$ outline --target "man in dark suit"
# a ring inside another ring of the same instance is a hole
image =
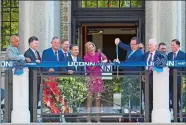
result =
[[[41,59],[39,52],[37,51],[38,49],[38,38],[35,36],[33,36],[29,38],[28,42],[30,47],[29,48],[24,54],[24,55],[26,58],[30,58],[31,61],[27,61],[27,63],[32,62],[40,63]],[[31,116],[31,122],[33,122],[33,95],[34,97],[33,92],[33,70],[36,69],[34,70],[39,70],[39,68],[29,68],[29,108]],[[40,80],[38,77],[37,82],[37,105],[39,101],[40,100],[39,96],[40,92]]]
[[[69,55],[66,59],[66,61],[71,62],[83,62],[83,61],[79,56],[78,58],[79,52],[79,47],[77,45],[73,44],[71,45],[70,46],[70,51],[71,55]],[[77,75],[81,75],[83,76],[85,74],[84,71],[84,67],[72,66],[68,66],[70,67],[66,67],[66,69],[68,73],[69,74],[74,76],[71,77],[82,77],[80,76]],[[65,115],[65,121],[68,122],[77,122],[76,119],[77,118],[72,118],[73,117],[77,117],[77,115],[67,115],[69,114]],[[70,116],[71,118],[69,118]]]
[[[186,54],[182,51],[180,49],[180,43],[177,39],[173,39],[171,42],[171,48],[172,52],[168,53],[168,60],[185,60],[186,58]],[[172,108],[173,100],[173,95],[176,94],[176,93],[173,93],[173,69],[176,69],[178,71],[183,71],[186,69],[183,67],[170,67],[170,78],[169,76],[170,81],[169,85],[170,89],[169,88],[170,94],[170,100],[171,104],[170,108]],[[181,95],[181,76],[177,76],[177,107],[178,113],[179,111],[179,103]]]
[[[79,56],[78,58],[79,52],[79,47],[77,45],[73,44],[70,46],[70,49],[71,55],[66,58],[67,61],[72,62],[82,62],[83,61]],[[84,74],[83,71],[84,71],[84,67],[72,66],[74,67],[67,67],[68,74]]]
[[[119,46],[121,48],[127,51],[126,59],[125,62],[134,62],[143,61],[143,53],[139,48],[140,40],[136,37],[132,37],[131,41],[130,42],[130,46],[123,43],[122,42],[122,41],[118,38],[115,39],[115,44]],[[142,68],[138,67],[139,68],[133,67],[124,67],[125,72],[126,71],[130,71],[134,70],[133,71],[139,70]]]
[[[159,52],[157,50],[157,44],[156,40],[152,39],[149,39],[148,44],[148,51],[144,53],[144,62],[148,62],[157,60],[157,56]],[[149,119],[151,122],[151,114],[153,107],[153,75],[152,66],[148,66],[144,68],[146,69],[144,70],[148,70],[149,84]],[[146,97],[146,94],[145,95]]]
[[[68,58],[66,57],[70,56],[70,54],[69,50],[70,44],[68,40],[67,39],[63,39],[61,42],[61,46],[62,56],[64,56],[64,58]]]
[[[58,37],[54,37],[53,39],[52,37],[51,45],[52,43],[52,47],[47,49],[43,51],[42,57],[42,61],[55,61],[53,62],[58,61],[64,61],[64,57],[62,52],[63,51],[59,50],[60,44],[59,38]],[[56,71],[60,71],[62,69],[59,67],[52,67],[48,68],[43,68],[44,71],[48,71],[51,72],[51,73]]]

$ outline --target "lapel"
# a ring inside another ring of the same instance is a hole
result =
[[[132,54],[129,58],[134,58],[139,49],[138,49],[133,53]],[[141,51],[141,50],[140,49],[140,51]],[[132,52],[132,51],[131,50],[131,52]]]
[[[70,61],[74,62],[71,55],[70,55],[66,58],[69,58]],[[71,68],[75,71],[76,71],[76,67],[74,66]],[[78,71],[78,66],[77,69]]]
[[[179,50],[176,56],[175,60],[178,60],[180,55],[180,50]],[[172,54],[172,59],[173,57],[173,52]]]
[[[145,60],[148,61],[148,57],[150,52],[148,51],[145,56]]]
[[[29,48],[30,54],[31,52],[31,58],[33,59],[30,59],[34,61],[37,60],[35,55],[33,51]]]
[[[155,51],[154,57],[153,61],[156,60],[157,56],[157,51]]]

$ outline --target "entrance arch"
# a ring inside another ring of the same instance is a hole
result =
[[[108,6],[104,7],[99,7],[99,0],[97,0],[97,4],[90,7],[84,6],[88,4],[86,4],[80,1],[73,1],[72,4],[71,14],[72,24],[71,28],[72,39],[72,43],[77,43],[80,47],[81,56],[83,56],[85,51],[84,46],[84,45],[87,41],[88,40],[86,35],[85,32],[87,32],[88,25],[93,24],[99,24],[98,26],[102,25],[107,26],[111,25],[123,28],[122,25],[132,24],[136,26],[136,34],[134,34],[134,35],[139,37],[142,42],[144,43],[145,39],[145,3],[146,2],[142,1],[141,6],[136,7],[132,7],[132,3],[129,3],[130,7],[123,7],[119,5],[121,5],[120,0],[118,0],[118,6],[112,7]],[[86,28],[81,26],[84,26],[87,25]],[[82,7],[82,3],[84,4]]]

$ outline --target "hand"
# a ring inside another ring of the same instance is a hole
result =
[[[51,68],[50,67],[49,72],[54,72],[54,70],[55,69]]]
[[[113,62],[118,62],[119,63],[120,62],[119,59],[114,59]]]
[[[142,82],[145,82],[145,76],[142,76]]]
[[[118,38],[115,39],[115,44],[118,45],[120,41],[120,39]]]
[[[31,62],[31,59],[29,58],[25,58],[26,62]]]
[[[106,60],[102,60],[101,62],[105,63],[109,61]]]
[[[41,61],[40,60],[36,60],[36,63],[41,63]]]
[[[94,66],[92,66],[91,69],[93,70],[97,67]]]
[[[68,70],[68,74],[73,74],[73,70]]]

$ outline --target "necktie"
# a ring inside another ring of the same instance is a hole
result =
[[[149,62],[153,61],[152,60],[152,53],[150,53],[150,57],[148,61]],[[151,72],[152,70],[152,66],[148,66],[148,71]]]
[[[64,53],[65,57],[67,57],[67,53],[66,52]]]
[[[59,61],[58,55],[57,54],[57,50],[54,54],[57,61]]]
[[[177,59],[176,58],[176,53],[173,53],[173,60]]]
[[[35,50],[35,56],[37,60],[39,60],[39,56],[37,52]]]

